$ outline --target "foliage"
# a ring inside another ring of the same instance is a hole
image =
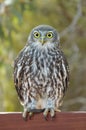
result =
[[[53,1],[47,0],[14,0],[10,5],[6,5],[5,1],[1,1],[1,7],[3,11],[0,10],[0,76],[1,74],[0,81],[0,111],[19,111],[22,109],[17,98],[17,95],[14,87],[13,80],[13,63],[16,56],[19,52],[24,46],[27,40],[29,32],[33,27],[38,25],[41,24],[48,24],[56,28],[59,32],[61,36],[61,45],[65,53],[68,58],[70,69],[70,76],[71,74],[70,82],[70,86],[67,92],[64,103],[62,109],[63,110],[85,110],[86,108],[86,102],[85,104],[86,98],[86,78],[85,80],[86,74],[86,60],[85,56],[86,52],[86,37],[85,39],[86,33],[86,24],[85,20],[86,14],[86,8],[85,10],[86,1],[74,0],[70,1],[66,0],[51,0]],[[81,11],[81,13],[78,20],[77,21],[78,12]],[[75,25],[71,24],[75,19]]]

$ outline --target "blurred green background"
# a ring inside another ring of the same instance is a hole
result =
[[[24,46],[26,43],[29,33],[33,27],[38,25],[41,24],[48,24],[54,27],[58,30],[59,33],[61,38],[60,41],[61,46],[68,60],[70,68],[70,85],[67,92],[65,97],[64,100],[63,106],[61,107],[62,111],[85,111],[86,109],[86,0],[0,0],[0,111],[19,111],[23,110],[18,100],[17,93],[16,93],[13,81],[13,63],[15,58],[19,52]]]

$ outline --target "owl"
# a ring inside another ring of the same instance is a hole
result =
[[[31,117],[32,115],[33,114],[37,112],[43,112],[43,116],[47,119],[49,113],[51,118],[52,118],[55,116],[55,112],[57,111],[61,111],[59,110],[59,106],[61,106],[63,99],[64,96],[68,86],[69,80],[69,69],[67,61],[64,54],[61,49],[59,35],[55,28],[52,27],[48,25],[40,25],[34,28],[33,28],[28,37],[27,43],[26,44],[24,48],[22,49],[17,57],[14,62],[14,81],[15,87],[17,91],[20,102],[23,105],[24,111],[22,115],[24,119],[27,119],[27,116]]]

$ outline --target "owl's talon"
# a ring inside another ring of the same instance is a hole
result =
[[[47,120],[47,118],[49,110],[50,109],[46,108],[43,113],[45,120]]]
[[[29,112],[29,118],[30,120],[33,115],[33,112]]]
[[[28,117],[28,112],[25,110],[22,115],[23,118],[26,122]]]
[[[50,109],[50,114],[51,118],[54,118],[55,116],[55,112],[53,108]]]
[[[44,116],[44,118],[47,122],[48,120],[47,116]]]
[[[27,117],[24,118],[23,116],[24,121],[27,121]]]
[[[55,112],[53,108],[48,108],[46,109],[45,110],[43,114],[46,121],[47,119],[48,121],[48,113],[50,112],[51,119],[53,120],[55,117]]]

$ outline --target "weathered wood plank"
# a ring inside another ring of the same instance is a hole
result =
[[[60,112],[62,113],[56,113],[56,118],[52,120],[51,121],[50,116],[48,121],[47,121],[44,119],[42,114],[38,114],[34,115],[34,116],[30,121],[28,118],[28,121],[24,121],[22,118],[22,117],[21,113],[0,113],[0,130],[86,130],[86,112],[78,112],[80,113],[70,112],[66,113]]]

